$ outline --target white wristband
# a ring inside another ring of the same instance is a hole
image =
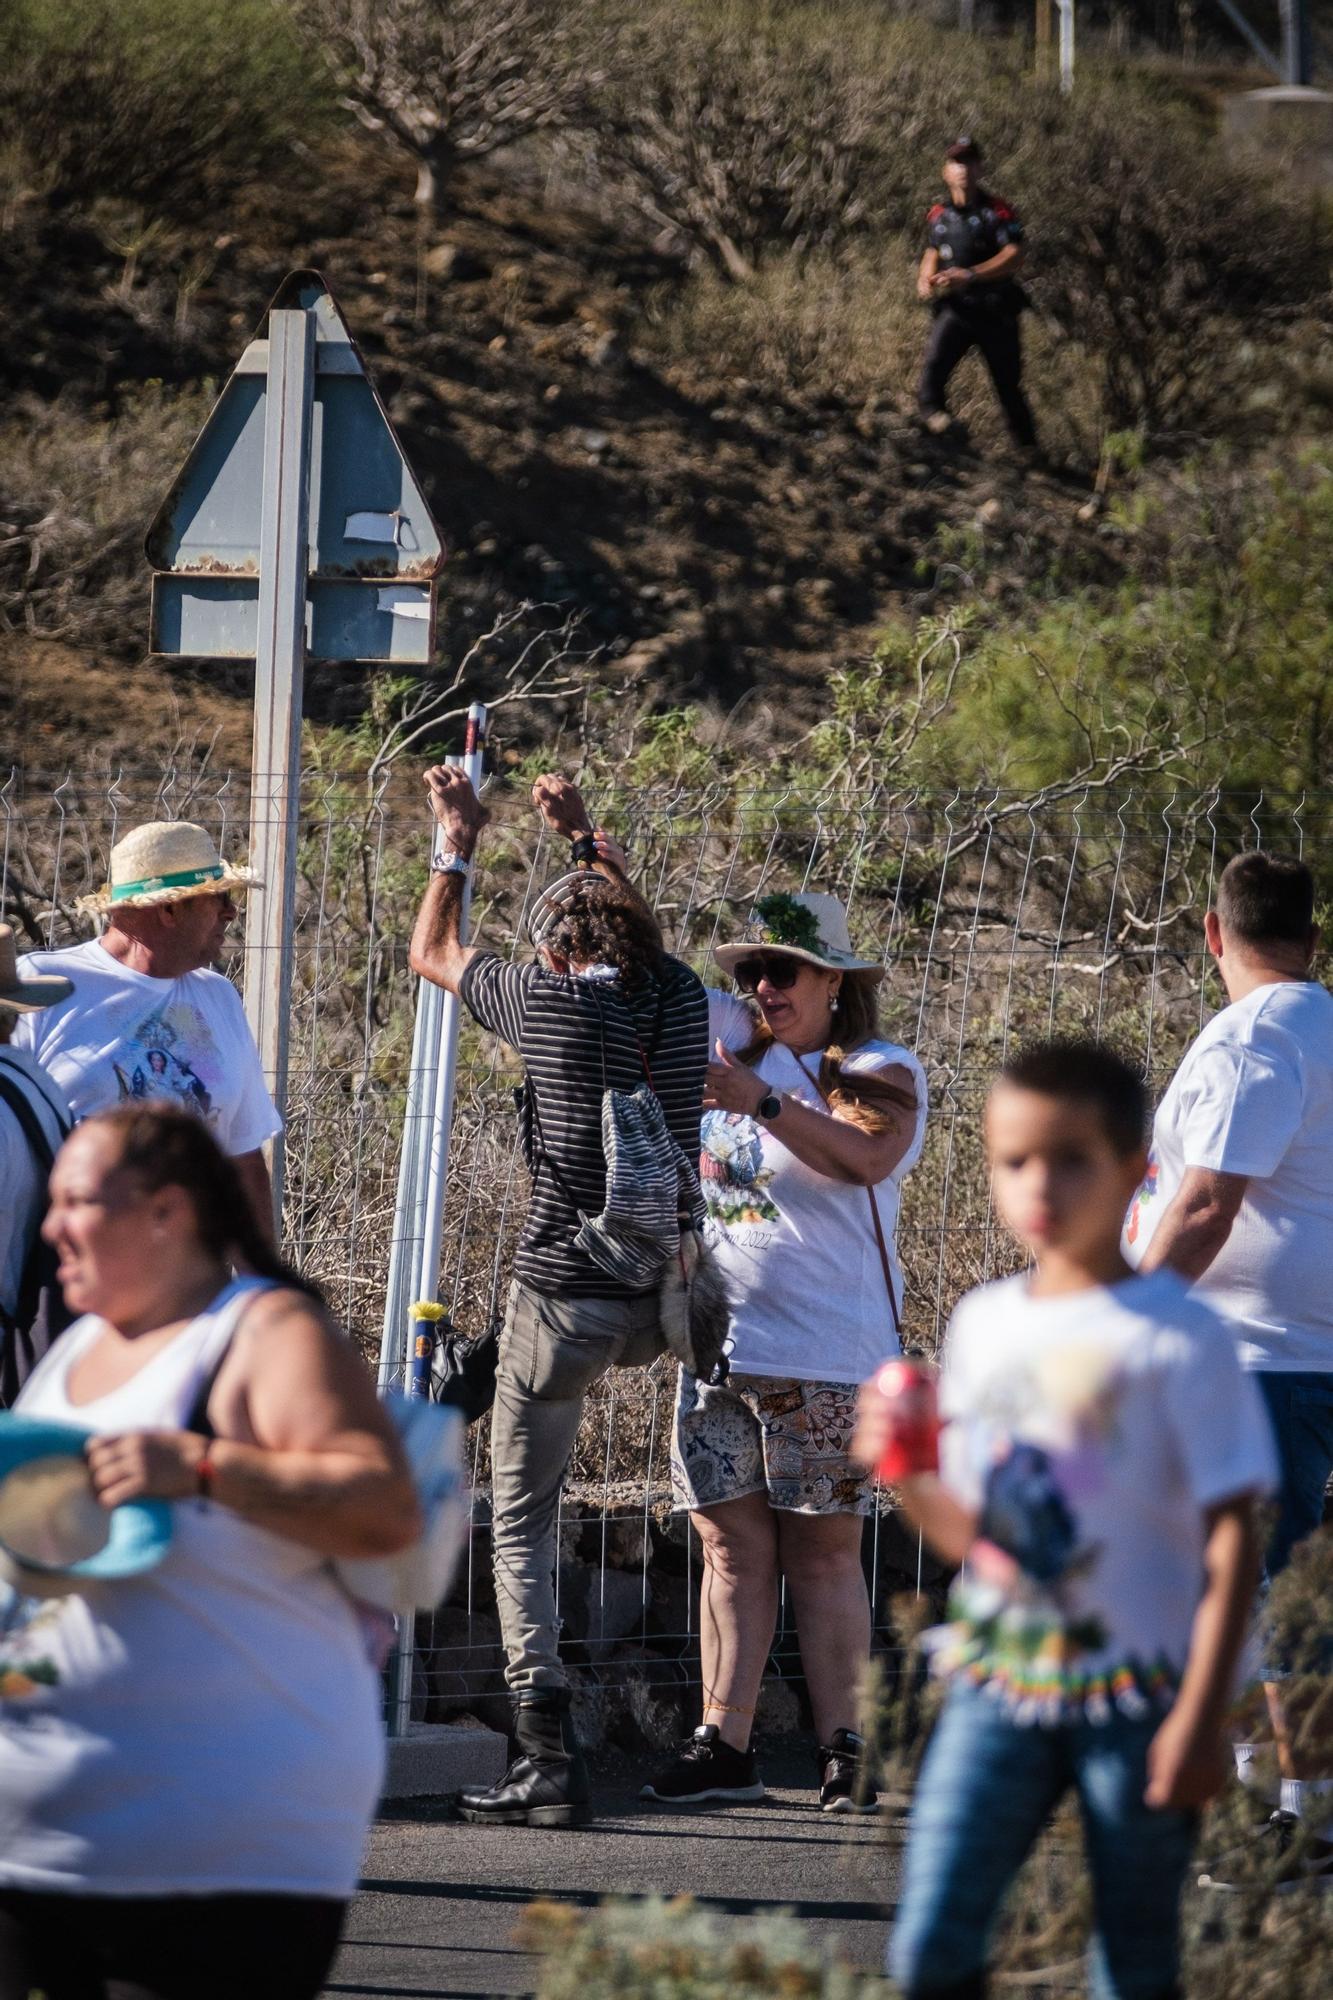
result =
[[[431,874],[458,874],[466,877],[471,874],[472,861],[451,849],[432,857],[431,866]]]

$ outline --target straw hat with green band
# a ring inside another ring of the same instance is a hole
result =
[[[815,892],[801,892],[797,894],[773,893],[756,901],[742,942],[715,947],[713,960],[729,974],[738,963],[758,952],[780,952],[828,970],[871,973],[878,980],[885,975],[882,963],[861,958],[852,949],[845,905],[836,896]]]
[[[150,907],[203,895],[237,895],[262,884],[250,869],[223,861],[206,829],[188,821],[151,822],[128,833],[111,851],[108,883],[95,895],[83,899],[79,907],[96,913]]]

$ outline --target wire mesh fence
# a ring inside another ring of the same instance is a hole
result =
[[[1095,787],[1028,798],[872,793],[857,801],[717,789],[606,793],[590,803],[619,836],[675,950],[706,974],[712,944],[737,933],[755,896],[776,888],[829,890],[847,901],[855,944],[885,963],[881,1031],[919,1054],[931,1083],[926,1150],[905,1187],[900,1233],[906,1342],[933,1354],[960,1293],[1013,1267],[1013,1253],[993,1215],[981,1151],[980,1106],[992,1072],[1015,1041],[1060,1029],[1114,1039],[1159,1089],[1221,993],[1209,976],[1201,919],[1225,859],[1247,846],[1322,854],[1333,800],[1119,793]],[[288,1254],[317,1278],[367,1356],[379,1348],[415,997],[406,948],[429,857],[429,828],[415,783],[384,770],[311,774],[305,779],[294,961],[285,1230]],[[698,1557],[682,1524],[669,1520],[667,1459],[675,1373],[666,1359],[647,1371],[612,1372],[590,1394],[562,1501],[560,1591],[568,1652],[598,1679],[654,1684],[693,1675]],[[249,779],[195,760],[164,772],[12,772],[0,788],[0,907],[26,949],[92,935],[78,901],[104,881],[108,848],[130,826],[157,816],[195,818],[236,853],[249,823]],[[513,1054],[467,1023],[461,1041],[439,1294],[462,1331],[481,1330],[502,1307],[527,1192],[510,1092],[520,1074]],[[476,1522],[454,1601],[420,1624],[416,1713],[438,1716],[498,1685],[499,1649],[489,1577],[488,1442],[484,1423],[472,1431]],[[476,872],[473,939],[510,956],[533,895],[560,866],[524,797],[499,788]],[[930,1572],[893,1511],[881,1508],[867,1527],[866,1560],[881,1638],[895,1593],[919,1591]],[[784,1618],[773,1656],[778,1671],[795,1670],[794,1641]]]

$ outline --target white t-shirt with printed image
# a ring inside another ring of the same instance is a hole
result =
[[[282,1128],[267,1088],[257,1050],[237,991],[223,975],[205,968],[168,980],[130,970],[94,940],[71,949],[27,954],[18,961],[21,978],[56,975],[71,979],[75,989],[69,1000],[21,1017],[12,1042],[30,1053],[64,1090],[76,1120],[126,1102],[166,1098],[194,1112],[207,1124],[225,1152],[234,1157],[253,1152]]]
[[[898,1348],[867,1190],[808,1168],[782,1143],[780,1117],[772,1126],[744,1114],[705,1111],[701,1131],[700,1178],[709,1214],[708,1234],[733,1302],[731,1366],[736,1374],[860,1384]],[[895,1244],[902,1181],[919,1156],[925,1133],[927,1090],[924,1070],[909,1050],[876,1039],[857,1049],[845,1062],[850,1071],[874,1071],[904,1065],[916,1080],[917,1106],[914,1136],[901,1162],[875,1189],[899,1310],[904,1289]],[[805,1057],[806,1068],[783,1046],[774,1042],[753,1067],[770,1089],[822,1111],[815,1056]],[[754,1038],[754,1016],[736,997],[710,989],[710,1041],[739,1052]]]
[[[1169,1702],[1180,1680],[1203,1583],[1204,1510],[1225,1500],[1272,1490],[1278,1472],[1269,1425],[1257,1388],[1240,1367],[1230,1327],[1171,1272],[1159,1272],[1056,1297],[1033,1297],[1027,1273],[978,1288],[960,1301],[948,1331],[940,1392],[942,1481],[969,1509],[979,1510],[978,1535],[1004,1553],[999,1561],[970,1560],[950,1600],[951,1623],[930,1637],[938,1669],[982,1683],[1018,1721],[1104,1720],[1116,1709],[1132,1715]]]
[[[1149,1172],[1127,1214],[1123,1245],[1130,1262],[1140,1262],[1188,1167],[1246,1176],[1248,1184],[1229,1238],[1195,1287],[1234,1326],[1244,1366],[1262,1371],[1333,1371],[1333,996],[1317,982],[1276,982],[1263,985],[1214,1016],[1187,1052],[1155,1116]]]

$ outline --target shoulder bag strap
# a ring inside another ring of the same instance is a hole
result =
[[[255,1299],[276,1288],[273,1282],[246,1285],[232,1297],[217,1316],[219,1324],[215,1327],[215,1339],[219,1343],[208,1356],[183,1426],[186,1430],[213,1440],[217,1433],[207,1413],[213,1390],[230,1353],[242,1320]]]
[[[869,1199],[873,1228],[880,1259],[895,1332],[901,1345],[901,1321],[892,1278],[892,1271],[875,1189],[873,1185],[865,1184]],[[803,1059],[792,1051],[798,1065],[814,1086],[826,1108],[832,1116],[830,1101],[817,1074],[810,1071]]]
[[[524,1085],[536,1140],[534,1178],[535,1187],[536,1169],[545,1164],[559,1192],[581,1218],[584,1213],[574,1193],[545,1141],[537,1100],[536,1090],[529,1075],[525,1075]]]
[[[624,993],[617,994],[628,1021],[630,1032],[636,1046],[642,1070],[649,1087],[656,1095],[656,1088],[650,1064],[650,1056],[639,1033],[632,1006]],[[657,1006],[652,1039],[652,1051],[656,1053],[663,1032],[665,1009],[665,993],[658,982]],[[602,1018],[602,1052],[603,1088],[606,1089],[606,1025],[602,993],[594,986],[598,1008]]]
[[[680,1192],[680,1223],[682,1231],[689,1227],[697,1231],[702,1230],[705,1208],[697,1170],[671,1135],[668,1127],[668,1139],[676,1157]],[[650,1089],[662,1104],[656,1087],[647,1050],[639,1034],[632,1010],[626,1001],[626,1008],[644,1076]],[[657,1012],[654,1026],[652,1047],[656,1053],[664,1031],[665,995],[659,982]],[[684,1271],[683,1253],[679,1253],[682,1259],[681,1267]]]

